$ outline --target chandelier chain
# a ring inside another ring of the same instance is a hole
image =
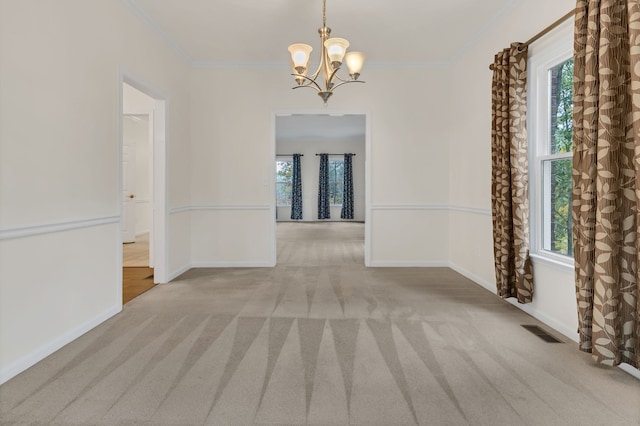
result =
[[[323,27],[326,27],[326,0],[323,0]]]

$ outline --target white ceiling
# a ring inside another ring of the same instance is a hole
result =
[[[322,0],[122,0],[188,62],[197,65],[287,66],[289,62],[288,45],[297,42],[309,43],[315,50],[319,49],[318,28],[322,26]],[[351,44],[350,49],[367,53],[367,64],[447,65],[453,61],[469,48],[504,14],[523,0],[327,0],[327,26],[332,29],[332,36],[347,38]],[[364,116],[295,115],[276,117],[277,140],[317,141],[330,140],[364,140]]]
[[[318,50],[319,40],[317,30],[322,25],[322,0],[123,0],[129,7],[149,24],[188,61],[197,63],[266,65],[271,64],[289,64],[287,45],[296,42],[308,43]],[[471,46],[501,16],[521,0],[327,0],[327,26],[333,29],[332,36],[347,38],[351,43],[350,50],[364,51],[371,63],[447,64]]]

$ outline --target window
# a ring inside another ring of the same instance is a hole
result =
[[[571,22],[563,24],[557,32],[531,49],[529,64],[529,98],[530,168],[531,228],[532,252],[542,257],[570,265],[572,261],[573,251],[571,207],[572,188],[573,112],[573,37]]]
[[[293,164],[293,160],[276,160],[276,204],[279,206],[291,206],[292,200],[292,184]]]
[[[343,200],[344,171],[344,160],[329,160],[328,169],[329,176],[329,199],[331,205],[341,205]]]

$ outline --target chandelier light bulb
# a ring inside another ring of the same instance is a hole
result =
[[[354,80],[357,80],[359,76],[366,58],[365,54],[361,52],[348,52],[345,57],[345,61],[350,74]]]
[[[336,68],[340,66],[345,55],[346,50],[349,46],[349,42],[345,39],[341,38],[329,38],[324,43],[330,63]],[[332,64],[338,64],[336,66]]]
[[[290,45],[288,49],[291,55],[291,60],[293,64],[294,69],[300,74],[304,74],[307,68],[310,56],[310,54],[313,49],[310,45],[299,43]],[[298,70],[302,67],[302,71]]]

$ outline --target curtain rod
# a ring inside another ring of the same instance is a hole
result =
[[[553,30],[561,24],[571,17],[575,15],[575,9],[566,14],[538,33],[532,37],[526,42],[522,43],[521,48],[527,47]],[[492,70],[494,69],[494,65],[492,64],[488,67]]]
[[[326,155],[343,155],[347,153],[337,154],[333,154],[329,153]],[[317,153],[314,155],[318,156],[323,154],[322,153]],[[348,153],[354,156],[356,156],[356,154],[354,153]]]
[[[566,14],[562,17],[535,35],[523,44],[524,46],[528,46],[536,41],[557,27],[565,21],[571,17],[575,15],[575,9]]]

